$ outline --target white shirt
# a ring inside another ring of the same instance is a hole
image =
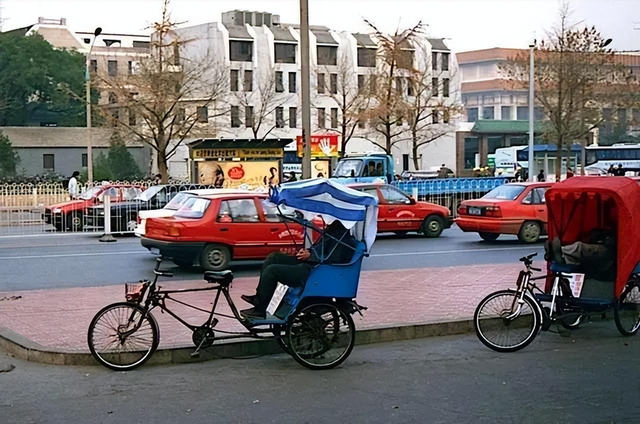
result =
[[[73,177],[69,179],[68,189],[71,196],[71,197],[75,197],[78,193],[78,183],[76,178],[74,177]]]

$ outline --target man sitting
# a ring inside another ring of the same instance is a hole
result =
[[[259,283],[255,295],[242,295],[241,298],[255,307],[240,312],[247,317],[264,319],[266,315],[266,309],[276,288],[278,282],[291,287],[299,287],[305,284],[312,268],[321,263],[328,264],[342,264],[350,262],[354,253],[355,239],[340,221],[335,221],[326,228],[324,234],[307,250],[302,248],[295,257],[278,252],[270,254],[262,265]]]

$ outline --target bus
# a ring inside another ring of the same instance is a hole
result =
[[[488,154],[488,165],[495,170],[495,175],[498,176],[513,177],[518,167],[524,169],[528,167],[528,161],[524,160],[525,161],[518,160],[518,152],[526,148],[528,146],[514,146],[495,149],[495,154]]]
[[[588,146],[586,149],[586,162],[585,170],[587,175],[602,175],[607,173],[608,169],[612,166],[618,167],[619,164],[626,170],[631,173],[636,173],[640,172],[640,144],[615,144],[611,146]]]

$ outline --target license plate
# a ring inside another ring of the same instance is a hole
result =
[[[469,215],[481,215],[481,210],[480,208],[470,207],[468,211]]]

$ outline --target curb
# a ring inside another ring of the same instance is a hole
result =
[[[255,340],[247,338],[215,344],[210,348],[202,350],[199,358],[192,358],[191,353],[195,350],[193,346],[158,349],[147,363],[156,365],[200,362],[209,360],[284,353],[274,340]],[[419,324],[403,325],[365,329],[356,332],[356,345],[361,345],[418,339],[422,338],[464,334],[474,331],[472,319]],[[5,328],[0,327],[0,347],[12,356],[25,361],[56,365],[99,365],[89,351],[66,351],[62,349],[45,347]]]

